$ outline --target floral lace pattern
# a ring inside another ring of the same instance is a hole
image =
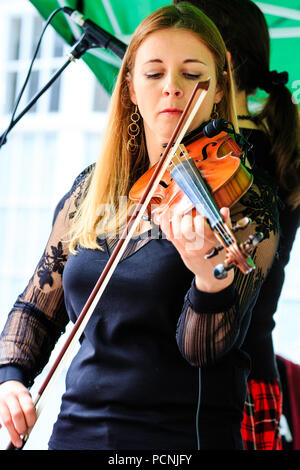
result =
[[[63,275],[64,265],[67,260],[67,255],[63,251],[63,247],[62,242],[59,241],[57,247],[53,246],[50,246],[51,254],[47,252],[39,263],[37,269],[37,275],[39,278],[39,283],[41,290],[47,283],[51,288],[53,284],[53,280],[52,273],[56,272],[61,275]]]

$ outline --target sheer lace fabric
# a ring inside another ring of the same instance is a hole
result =
[[[213,314],[195,311],[187,298],[185,304],[186,304],[178,323],[177,340],[179,348],[184,357],[193,365],[201,367],[214,362],[221,357],[238,341],[240,346],[246,332],[241,331],[243,318],[246,322],[250,320],[249,316],[257,298],[260,289],[267,275],[277,251],[279,232],[276,196],[272,187],[262,179],[258,178],[259,184],[253,184],[249,191],[231,211],[231,218],[233,223],[246,216],[251,218],[252,224],[242,232],[238,232],[238,237],[241,242],[246,240],[251,233],[260,232],[264,233],[264,240],[256,246],[252,256],[256,269],[246,276],[242,274],[240,270],[236,269],[234,281],[237,295],[235,303],[225,311]]]
[[[0,345],[0,365],[10,364],[22,367],[27,374],[29,385],[34,377],[39,374],[47,362],[55,344],[60,336],[64,331],[69,320],[64,303],[64,294],[62,286],[62,276],[65,264],[68,258],[69,252],[66,236],[70,228],[70,224],[82,193],[84,182],[88,180],[86,175],[74,183],[72,190],[61,200],[57,208],[51,233],[43,254],[35,270],[33,275],[23,293],[19,295],[9,315],[1,336]]]

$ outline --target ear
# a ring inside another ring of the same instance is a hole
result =
[[[218,84],[216,87],[214,102],[216,104],[217,104],[221,101],[224,95],[224,92]]]
[[[128,87],[129,92],[129,96],[133,104],[137,105],[136,95],[135,92],[132,78],[130,73],[128,72],[126,76],[126,79]]]
[[[223,90],[219,84],[216,85],[215,96],[214,103],[217,104],[221,101],[224,95],[224,91]],[[227,71],[223,71],[224,80],[227,81],[228,77],[228,75]],[[230,54],[229,51],[228,54]]]
[[[232,67],[232,57],[230,51],[227,50],[227,57],[230,68]]]

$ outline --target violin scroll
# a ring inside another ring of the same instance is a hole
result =
[[[226,251],[227,251],[224,264],[218,264],[214,269],[214,276],[218,279],[223,279],[227,277],[229,271],[239,264],[239,268],[244,274],[248,274],[256,268],[250,254],[256,246],[256,245],[262,241],[264,237],[262,232],[257,232],[254,234],[250,234],[247,240],[235,246],[235,241],[230,247],[226,247]],[[234,231],[243,230],[252,222],[247,217],[238,221],[236,225],[231,229]],[[207,259],[214,257],[225,247],[221,243],[205,255],[206,260]],[[240,258],[244,256],[244,261]],[[236,259],[240,259],[237,263]]]
[[[240,219],[231,229],[234,234],[240,230],[243,230],[247,228],[252,222],[250,218],[246,217]],[[206,253],[205,258],[205,259],[209,259],[217,255],[220,251],[224,249],[224,245],[220,244],[215,247],[213,247],[210,251]]]

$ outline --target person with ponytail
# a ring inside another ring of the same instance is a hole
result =
[[[254,173],[259,172],[273,185],[278,185],[278,197],[281,202],[280,221],[281,236],[277,254],[252,312],[252,319],[242,349],[251,358],[251,369],[248,379],[247,394],[241,428],[245,449],[269,450],[282,449],[279,427],[282,405],[282,397],[272,338],[272,332],[275,326],[274,317],[284,281],[284,270],[289,261],[290,255],[300,220],[300,140],[299,111],[286,85],[288,81],[288,72],[270,70],[270,39],[267,24],[263,14],[256,4],[249,0],[190,0],[190,3],[202,10],[217,26],[223,38],[230,55],[235,84],[236,104],[240,131],[252,146],[248,156]],[[200,441],[203,449],[222,447],[227,435],[220,433],[220,423],[227,420],[228,404],[224,400],[223,389],[217,397],[211,393],[220,377],[220,372],[217,367],[208,367],[202,369],[202,397],[199,415]],[[249,112],[249,99],[258,89],[266,91],[267,96],[260,109],[255,112]],[[208,422],[213,433],[207,436]],[[180,4],[179,0],[174,0],[174,4]]]

